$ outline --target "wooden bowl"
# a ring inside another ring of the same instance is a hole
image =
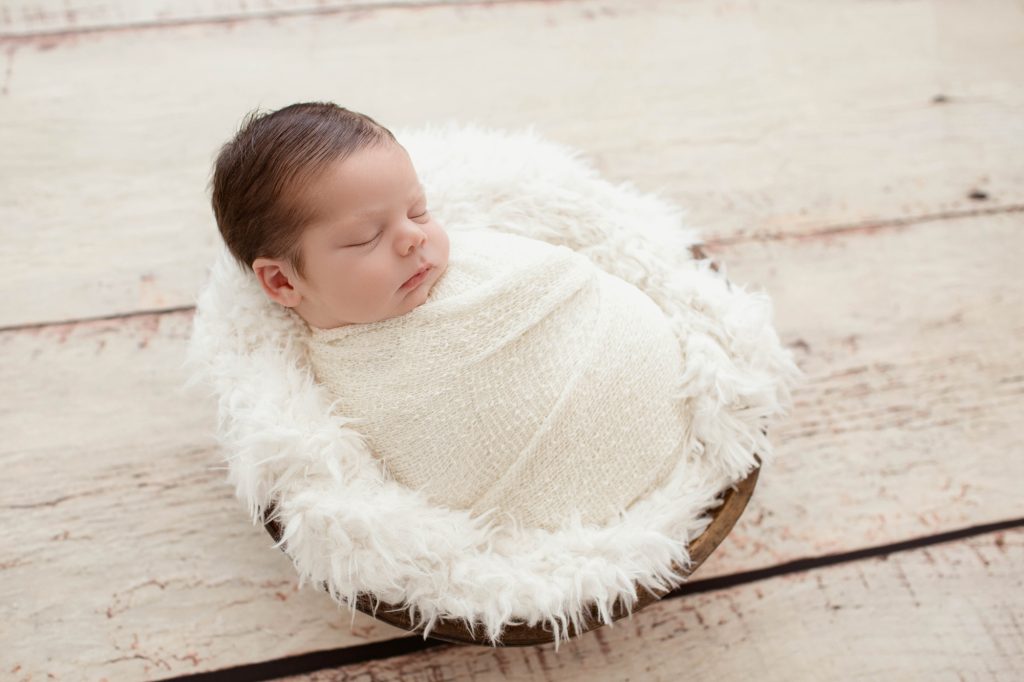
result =
[[[689,552],[692,562],[688,570],[674,563],[673,569],[681,575],[688,576],[697,569],[727,536],[745,509],[756,485],[760,469],[755,467],[747,477],[725,493],[723,503],[710,513],[712,520],[702,533],[689,544]],[[492,646],[484,635],[482,625],[475,624],[472,630],[463,619],[437,620],[428,637],[453,643]],[[406,608],[384,602],[378,602],[377,608],[373,609],[370,597],[365,594],[359,594],[354,608],[383,622],[413,633],[422,632],[422,627],[414,627]],[[556,634],[543,626],[511,625],[504,628],[499,646],[534,646],[553,642]],[[585,615],[579,631],[570,623],[568,627],[570,636],[574,637],[602,626],[597,608],[594,604]],[[667,592],[652,592],[637,585],[638,599],[631,611],[636,612],[663,597]],[[266,522],[265,527],[276,543],[280,541],[282,529],[277,519]],[[613,622],[629,614],[620,600],[615,602],[611,614]],[[706,258],[699,244],[690,248],[695,258]],[[266,508],[265,518],[272,517],[274,508],[273,503]],[[717,271],[717,263],[710,266]]]
[[[725,494],[723,503],[710,513],[712,520],[703,532],[689,544],[689,552],[692,562],[688,570],[674,563],[672,568],[685,577],[692,574],[722,542],[740,517],[753,493],[760,469],[755,467],[748,476]],[[447,642],[491,646],[490,641],[485,637],[480,625],[471,630],[466,622],[460,619],[446,620],[442,618],[436,622],[428,636]],[[422,627],[414,628],[406,608],[380,601],[375,611],[367,594],[359,594],[354,607],[364,613],[396,627],[412,632],[422,632]],[[499,642],[500,646],[531,646],[554,642],[554,632],[539,625],[529,626],[525,625],[507,625]],[[594,604],[584,616],[582,626],[579,632],[569,623],[569,635],[574,637],[604,625]],[[636,612],[664,596],[667,592],[652,592],[637,585],[638,599],[631,611]],[[266,522],[265,527],[276,543],[280,541],[282,529],[277,519]],[[616,601],[611,613],[613,621],[628,615],[621,601]],[[273,504],[267,507],[267,518],[273,514]]]

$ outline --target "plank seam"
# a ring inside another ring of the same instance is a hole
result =
[[[709,246],[724,246],[755,241],[775,241],[804,240],[862,232],[870,233],[882,229],[903,227],[916,224],[958,219],[1024,212],[1024,204],[1009,204],[1004,206],[999,206],[924,214],[902,218],[895,218],[863,221],[820,228],[804,232],[778,233],[758,233],[706,240],[705,244]]]
[[[662,598],[667,599],[720,590],[795,573],[807,572],[816,569],[873,558],[886,559],[889,555],[996,532],[1024,528],[1024,518],[1013,519],[968,527],[946,532],[852,551],[799,559],[773,566],[685,583]]]
[[[395,657],[442,647],[458,646],[445,642],[415,635],[355,646],[315,652],[201,673],[166,678],[161,682],[255,682]],[[707,579],[688,582],[663,597],[662,601],[693,594],[716,591],[763,580],[840,564],[874,558],[884,559],[892,554],[1002,531],[1024,528],[1024,517],[972,526],[927,536],[851,551],[795,560],[774,566]]]
[[[105,321],[127,319],[184,312],[190,312],[195,310],[195,304],[181,306],[144,310],[125,313],[114,313],[106,315],[79,318],[60,321],[48,321],[15,325],[0,327],[0,333],[32,331],[53,327],[82,324]]]
[[[872,221],[823,228],[804,233],[790,234],[758,234],[718,239],[706,239],[701,242],[703,246],[726,246],[745,242],[799,240],[830,236],[847,233],[864,232],[872,232],[880,229],[952,219],[1024,212],[1024,204],[957,212],[930,214],[909,218]],[[194,311],[195,305],[180,306],[61,320],[0,326],[0,333],[17,332],[102,321],[126,319],[183,312]]]
[[[823,228],[804,233],[790,234],[758,234],[719,239],[707,239],[701,242],[703,246],[726,246],[746,242],[795,240],[810,239],[859,232],[872,232],[882,229],[952,219],[1024,212],[1024,204],[1014,204],[1008,206],[957,212],[947,212],[906,218],[864,222]],[[195,310],[195,304],[157,309],[153,309],[55,321],[48,321],[4,326],[0,326],[0,333],[16,332],[101,321],[125,319],[190,311]]]
[[[0,46],[5,43],[18,44],[42,38],[64,38],[88,34],[128,32],[151,29],[177,28],[194,26],[245,23],[254,21],[306,16],[322,16],[374,10],[411,9],[427,9],[445,7],[484,7],[515,4],[545,4],[551,0],[468,0],[461,2],[454,0],[424,0],[420,2],[369,2],[333,7],[310,7],[297,9],[272,11],[256,14],[231,14],[189,17],[177,19],[138,21],[121,24],[111,23],[64,29],[0,33]],[[563,2],[581,2],[585,0],[559,0]]]

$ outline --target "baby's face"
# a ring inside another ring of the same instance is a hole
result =
[[[346,324],[378,321],[407,313],[425,301],[429,291],[448,266],[449,238],[428,210],[427,198],[406,150],[399,145],[388,141],[385,145],[367,147],[330,166],[305,188],[305,200],[313,203],[314,219],[305,229],[301,243],[307,275],[292,284],[302,298],[295,311],[313,327],[332,328]],[[427,274],[407,283],[422,267],[428,267]]]

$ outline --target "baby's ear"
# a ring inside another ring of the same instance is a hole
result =
[[[252,264],[253,271],[263,290],[270,299],[286,307],[294,307],[298,305],[302,297],[293,285],[295,276],[289,265],[280,259],[257,258]]]

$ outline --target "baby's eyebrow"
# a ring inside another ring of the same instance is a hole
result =
[[[409,195],[409,201],[415,201],[422,197],[425,198],[425,189],[421,183],[418,183],[413,191]],[[375,216],[388,209],[384,207],[373,212],[369,215]]]
[[[386,206],[355,213],[353,217],[353,221],[360,221],[373,219],[388,211]],[[426,198],[426,194],[425,189],[422,184],[418,184],[416,190],[410,194],[410,200],[417,200],[421,198]]]

